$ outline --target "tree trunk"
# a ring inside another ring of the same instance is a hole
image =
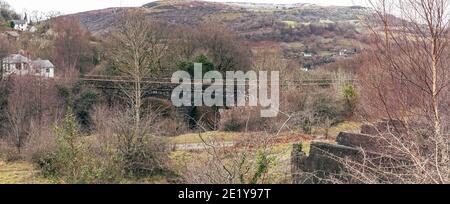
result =
[[[438,67],[437,67],[438,62],[437,49],[437,39],[433,39],[432,50],[433,50],[432,57],[432,103],[434,114],[434,118],[435,128],[434,132],[438,138],[441,138],[441,123],[439,109],[439,95],[437,87],[438,87],[438,78],[437,80],[438,75],[437,71]]]
[[[4,76],[4,72],[3,59],[0,59],[0,80],[3,80]]]

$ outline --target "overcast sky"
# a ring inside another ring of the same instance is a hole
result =
[[[35,10],[44,11],[59,11],[66,14],[97,9],[112,7],[127,6],[140,6],[144,4],[153,1],[151,0],[5,0],[12,5],[15,10],[21,13],[24,11],[31,11]],[[212,0],[210,1],[225,2],[247,2],[270,3],[277,3],[281,4],[286,3],[313,3],[323,5],[354,5],[355,0]]]

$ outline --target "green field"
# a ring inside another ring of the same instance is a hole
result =
[[[283,23],[284,23],[290,28],[295,28],[300,24],[298,22],[294,21],[283,21]]]

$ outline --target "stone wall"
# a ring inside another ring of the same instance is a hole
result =
[[[357,133],[341,132],[338,136],[336,140],[337,144],[344,146],[355,148],[360,148],[365,150],[366,151],[375,151],[379,149],[380,149],[381,143],[380,145],[381,142],[376,136],[364,134]]]
[[[292,157],[291,165],[292,179],[294,184],[307,183],[331,183],[327,179],[331,176],[338,177],[344,179],[341,174],[344,166],[339,161],[340,159],[345,158],[357,159],[362,156],[362,150],[369,154],[374,155],[374,152],[379,152],[384,145],[377,135],[385,133],[398,134],[404,131],[403,125],[398,121],[389,121],[385,120],[373,125],[363,125],[361,129],[361,133],[357,133],[341,132],[336,139],[336,144],[332,144],[320,142],[312,142],[311,145],[309,155],[306,155],[302,150],[301,145],[295,144],[291,155]],[[379,163],[390,163],[395,162],[389,158],[379,157]]]
[[[359,156],[359,150],[355,148],[345,146],[326,143],[318,142],[313,142],[310,147],[309,157],[302,150],[301,145],[296,144],[293,149],[292,156],[292,164],[293,184],[330,183],[326,179],[331,176],[339,176],[339,174],[342,170],[342,164],[338,162],[337,158],[346,158],[350,157],[354,158]]]

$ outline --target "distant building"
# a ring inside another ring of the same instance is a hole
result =
[[[303,52],[303,56],[306,57],[312,57],[313,55],[313,53],[305,52]]]
[[[30,26],[29,32],[33,33],[37,31],[37,30],[36,26],[32,26],[31,28]]]
[[[1,61],[2,65],[2,72],[3,76],[8,76],[14,73],[20,75],[28,73],[28,69],[29,59],[19,54],[13,54],[8,56]]]
[[[35,75],[40,76],[42,76],[48,78],[54,78],[54,66],[49,60],[45,60],[37,59],[39,60],[32,61],[30,64],[31,69],[35,71]]]
[[[341,49],[339,52],[339,56],[343,56],[345,57],[353,55],[357,53],[357,49],[355,48],[351,48],[353,49]]]
[[[22,31],[26,31],[28,28],[28,22],[25,20],[14,20],[10,21],[13,23],[13,29]]]
[[[33,61],[22,55],[18,54],[12,54],[1,60],[2,75],[5,77],[11,75],[30,75],[43,77],[48,78],[54,78],[54,72],[55,66],[48,60],[43,60],[39,59]]]
[[[302,66],[301,70],[307,72],[311,70],[312,70],[313,67],[312,64],[308,64],[310,63],[306,64],[303,64],[303,68]]]

